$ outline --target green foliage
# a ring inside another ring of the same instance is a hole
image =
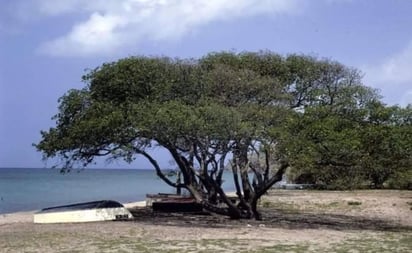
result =
[[[385,183],[388,188],[395,189],[405,189],[412,190],[412,170],[410,169],[404,169],[395,171],[392,175],[390,175],[388,179]]]
[[[318,183],[326,186],[330,189],[346,189],[363,188],[370,185],[375,188],[383,188],[386,181],[391,188],[406,188],[411,179],[412,159],[411,153],[412,128],[409,119],[404,115],[409,115],[411,108],[387,107],[375,100],[349,111],[333,106],[319,106],[307,108],[300,116],[299,120],[293,121],[289,126],[289,132],[294,133],[290,138],[290,142],[285,144],[290,152],[291,161],[297,178],[301,175],[310,175],[311,183]]]
[[[295,175],[310,175],[310,180],[336,189],[355,188],[362,184],[371,184],[375,187],[381,187],[389,179],[396,180],[396,175],[409,175],[411,168],[412,108],[388,107],[381,103],[376,91],[362,85],[360,72],[336,62],[303,55],[289,55],[285,57],[268,51],[235,53],[231,52],[211,53],[199,59],[177,59],[137,56],[103,64],[82,76],[86,86],[80,90],[69,90],[59,101],[59,112],[54,118],[56,126],[42,133],[42,140],[34,146],[47,158],[60,157],[64,163],[63,168],[86,166],[101,156],[110,159],[122,159],[131,163],[139,154],[147,158],[165,182],[175,187],[185,187],[200,201],[215,205],[219,195],[229,208],[212,207],[235,217],[257,217],[256,204],[261,195],[281,178],[287,167],[292,167]],[[150,153],[152,146],[159,146],[168,150],[183,176],[183,184],[179,185],[169,181]],[[225,195],[221,187],[221,177],[230,156],[240,204],[235,206]],[[249,178],[249,172],[253,172],[253,179]]]

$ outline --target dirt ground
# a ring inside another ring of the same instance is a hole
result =
[[[225,217],[214,215],[193,215],[173,213],[156,213],[144,208],[131,209],[136,217],[134,221],[41,225],[32,223],[32,212],[0,215],[0,252],[412,252],[412,191],[350,191],[346,192],[324,191],[272,190],[260,201],[263,221],[245,220],[231,220]]]

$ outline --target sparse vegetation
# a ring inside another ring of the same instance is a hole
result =
[[[43,252],[79,252],[140,252],[148,253],[153,252],[166,253],[181,252],[210,252],[245,253],[249,252],[254,253],[293,252],[299,253],[312,252],[320,253],[333,252],[387,252],[408,253],[412,248],[412,237],[411,233],[398,233],[394,232],[376,233],[376,232],[364,234],[356,233],[349,233],[347,238],[343,238],[337,242],[327,243],[312,243],[309,241],[297,241],[283,242],[278,240],[232,239],[227,239],[175,240],[154,240],[149,237],[119,237],[114,234],[114,239],[94,237],[89,234],[81,234],[56,232],[52,235],[45,233],[40,233],[34,236],[31,234],[20,234],[23,238],[18,242],[17,238],[9,237],[4,237],[0,238],[0,244],[6,252],[35,252],[41,248]],[[70,242],[77,242],[75,245]]]
[[[323,253],[330,252],[392,252],[409,253],[412,248],[412,222],[409,209],[412,205],[412,191],[387,191],[379,190],[336,192],[338,191],[300,191],[277,190],[271,191],[260,201],[264,216],[263,221],[245,220],[232,220],[226,217],[213,215],[200,217],[188,214],[165,214],[157,216],[150,212],[137,217],[134,222],[124,222],[53,225],[37,225],[30,223],[0,224],[0,248],[5,252],[38,252],[40,248],[42,253],[59,252],[177,252],[223,252],[230,253],[309,252]],[[348,205],[350,201],[362,203],[354,206]]]

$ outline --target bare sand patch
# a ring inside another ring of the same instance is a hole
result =
[[[0,214],[0,226],[5,224],[22,223],[29,223],[33,222],[33,217],[34,211],[30,211],[28,212],[18,212],[14,213]]]
[[[41,225],[32,223],[32,212],[0,215],[0,248],[2,252],[334,252],[338,251],[347,252],[412,252],[411,206],[412,208],[412,191],[365,191],[343,192],[293,191],[271,191],[262,201],[263,221],[242,220],[238,221],[215,215],[199,215],[154,213],[147,209],[132,204],[128,205],[137,217],[134,221],[73,224],[61,224]]]

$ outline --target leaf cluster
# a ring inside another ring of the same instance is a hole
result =
[[[183,170],[197,166],[213,171],[226,155],[242,156],[232,160],[243,168],[253,163],[250,169],[255,172],[258,178],[263,175],[257,168],[267,168],[269,163],[283,162],[289,164],[298,175],[308,173],[313,175],[314,181],[329,184],[345,179],[358,179],[380,185],[397,172],[411,170],[411,137],[412,108],[388,107],[381,102],[377,91],[363,85],[359,71],[328,59],[319,59],[312,56],[291,54],[284,56],[268,51],[238,53],[230,52],[211,53],[198,59],[175,59],[164,57],[134,56],[103,64],[82,76],[86,86],[79,90],[70,90],[59,99],[59,113],[53,117],[57,125],[42,133],[42,140],[34,146],[47,158],[60,157],[65,163],[64,167],[71,167],[78,163],[82,166],[92,163],[95,158],[100,156],[132,162],[136,155],[148,156],[147,151],[156,144],[169,150],[178,166]],[[268,158],[255,160],[261,164],[249,162],[245,152],[259,156],[263,154]],[[344,180],[346,185],[355,180]],[[185,180],[192,178],[188,174]]]

